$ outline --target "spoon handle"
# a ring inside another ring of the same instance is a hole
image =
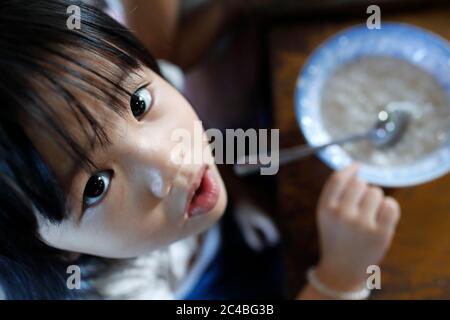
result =
[[[317,146],[304,145],[290,148],[279,151],[278,158],[275,153],[270,156],[275,158],[271,159],[272,163],[272,166],[278,162],[278,166],[284,165],[296,160],[304,158],[314,154],[332,145],[341,145],[361,140],[370,139],[370,133],[363,133],[340,139],[335,140],[325,144]],[[267,166],[270,164],[263,164],[258,161],[260,158],[258,154],[254,154],[241,158],[234,167],[235,173],[239,176],[245,176],[256,173],[262,168]]]

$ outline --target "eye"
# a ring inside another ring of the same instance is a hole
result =
[[[150,92],[146,88],[142,88],[138,90],[131,96],[130,107],[131,105],[131,110],[133,114],[136,119],[140,119],[151,107],[153,102],[153,98]]]
[[[91,176],[86,185],[83,195],[83,201],[85,208],[90,207],[95,205],[99,203],[103,199],[107,192],[110,184],[112,173],[111,171],[104,171]]]

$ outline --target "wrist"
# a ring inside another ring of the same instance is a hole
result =
[[[353,292],[363,290],[366,286],[366,282],[364,278],[360,277],[349,277],[344,275],[340,272],[335,269],[328,266],[324,264],[319,264],[314,269],[315,274],[319,281],[329,288],[333,290],[345,292]]]
[[[361,289],[355,290],[346,290],[351,288],[350,286],[345,286],[345,290],[341,290],[334,288],[330,287],[319,279],[314,268],[310,268],[307,273],[307,278],[310,285],[306,288],[311,288],[317,293],[319,297],[324,297],[321,299],[346,300],[363,300],[367,299],[370,295],[370,290],[366,287],[361,287]]]

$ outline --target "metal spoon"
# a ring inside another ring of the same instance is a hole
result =
[[[385,148],[390,147],[397,143],[403,135],[409,122],[410,114],[403,110],[398,110],[390,111],[384,110],[378,113],[377,120],[373,128],[367,132],[340,139],[318,146],[314,146],[304,145],[279,151],[279,157],[274,161],[278,161],[278,165],[283,165],[291,162],[314,154],[332,145],[342,145],[353,142],[364,140],[369,140],[372,145],[376,148]],[[234,167],[235,173],[240,176],[246,176],[258,172],[260,168],[269,166],[258,162],[259,156],[255,154],[240,159]]]

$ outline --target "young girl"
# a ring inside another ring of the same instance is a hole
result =
[[[66,0],[29,1],[25,0],[4,0],[0,8],[0,98],[0,295],[7,299],[134,298],[230,298],[280,297],[281,291],[277,250],[270,248],[257,252],[246,246],[232,216],[226,213],[220,224],[216,223],[225,211],[228,202],[225,188],[211,157],[200,164],[181,161],[187,155],[173,152],[176,143],[170,138],[175,129],[184,129],[193,132],[197,118],[188,102],[160,76],[156,62],[128,30],[100,11],[81,2]],[[321,244],[321,260],[309,273],[310,284],[299,294],[298,298],[363,298],[367,266],[379,263],[389,247],[400,212],[395,200],[384,196],[381,189],[367,186],[356,177],[357,167],[353,167],[333,175],[324,187],[317,212]],[[81,30],[67,29],[67,8],[74,3],[81,8]],[[73,291],[67,280],[69,267],[81,266],[81,288]],[[203,146],[193,145],[192,153],[202,152],[209,147],[206,141]]]

